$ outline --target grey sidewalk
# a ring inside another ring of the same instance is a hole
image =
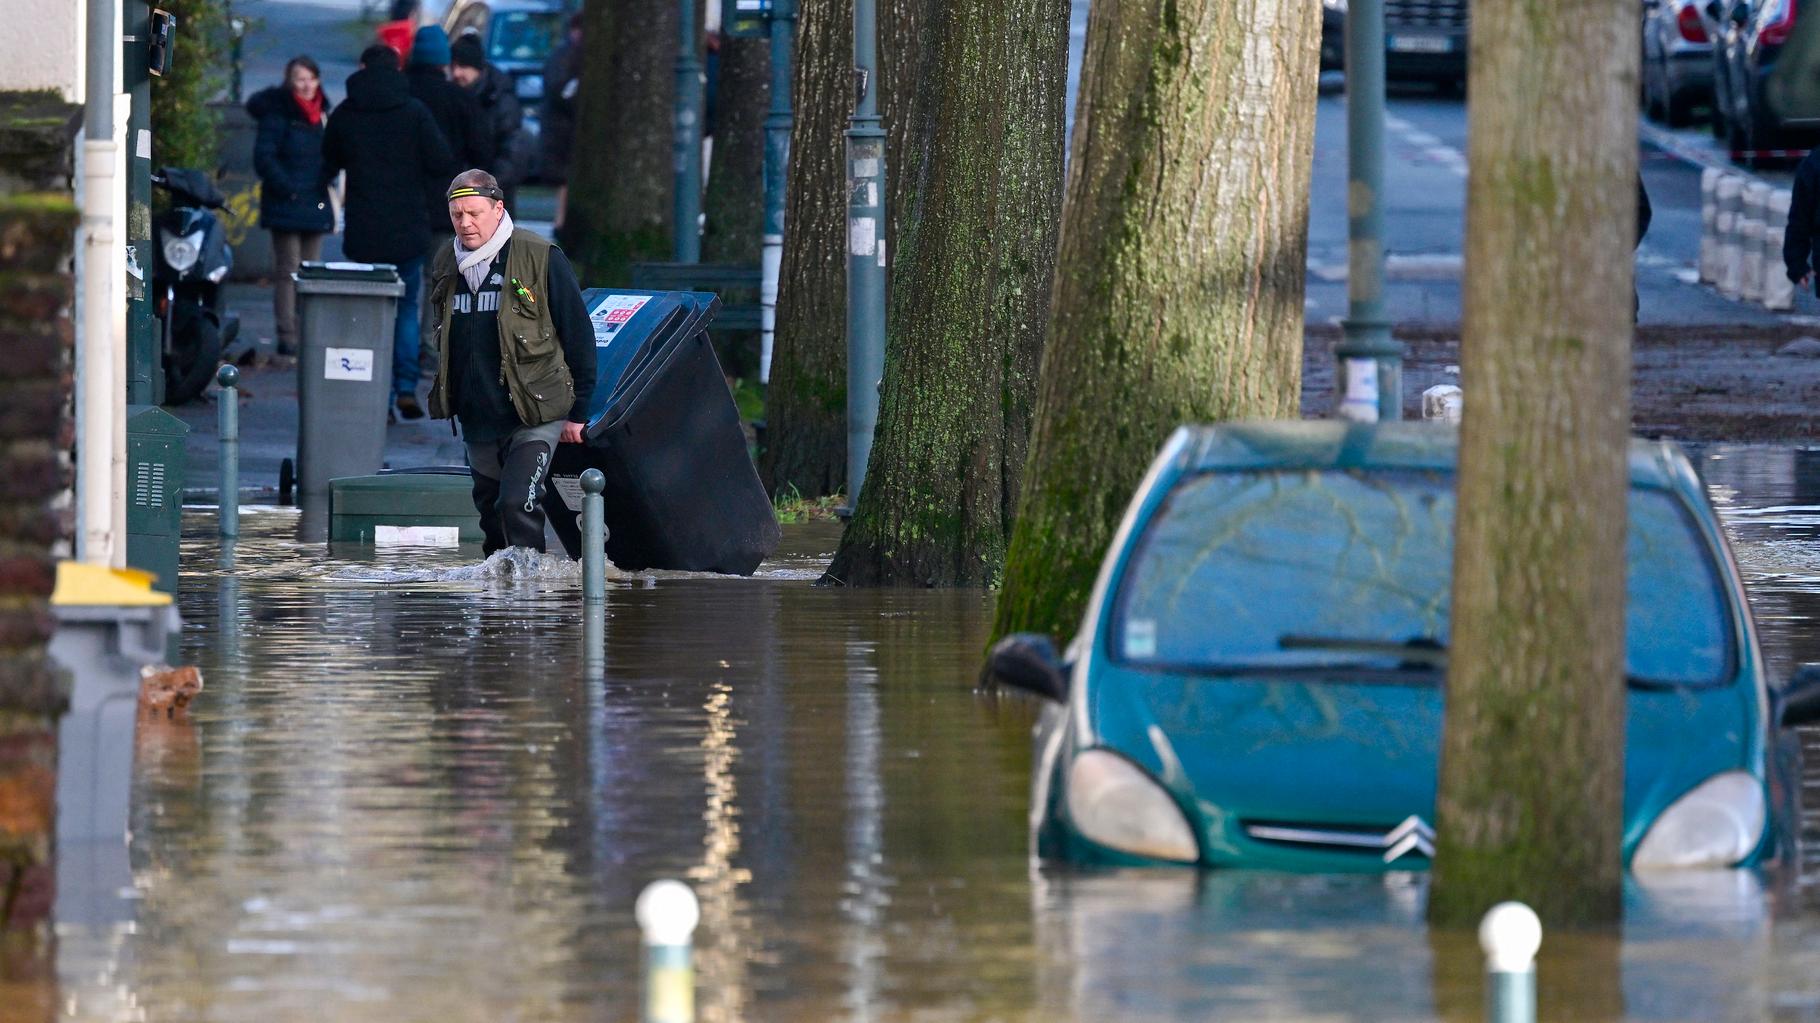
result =
[[[269,500],[276,495],[280,462],[295,457],[298,425],[298,384],[294,359],[281,359],[266,367],[242,369],[240,393],[240,475],[243,500]],[[191,427],[186,442],[187,464],[186,493],[212,499],[218,490],[218,402],[221,392],[212,385],[201,400],[167,409]],[[450,421],[425,419],[386,426],[385,464],[394,468],[465,463],[462,445],[451,431]],[[274,333],[270,286],[247,284],[227,286],[226,304],[241,315],[243,334],[264,338]],[[418,387],[420,395],[426,393],[429,381],[427,374]]]

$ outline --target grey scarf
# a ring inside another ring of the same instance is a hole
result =
[[[458,239],[453,242],[454,250],[458,260],[458,269],[468,284],[471,291],[478,292],[485,281],[488,268],[500,250],[510,238],[513,232],[513,223],[509,212],[502,211],[502,220],[492,237],[477,249],[470,251],[464,249]]]

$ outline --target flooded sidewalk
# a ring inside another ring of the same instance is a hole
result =
[[[974,692],[992,597],[977,591],[856,591],[813,587],[839,536],[829,523],[787,527],[782,550],[751,580],[658,573],[614,576],[595,655],[574,564],[556,558],[480,560],[479,551],[300,544],[294,509],[247,508],[232,562],[220,558],[209,512],[186,514],[183,651],[208,680],[188,722],[141,730],[133,828],[134,919],[115,928],[59,927],[60,1019],[167,1021],[581,1021],[638,1019],[641,959],[632,901],[648,881],[686,879],[703,904],[695,945],[700,1020],[1476,1020],[1482,965],[1472,934],[1430,934],[1421,921],[1425,875],[1305,876],[1179,871],[1085,872],[1034,866],[1027,855],[1031,704]],[[1820,918],[1807,891],[1778,903],[1753,875],[1717,871],[1632,882],[1622,941],[1549,935],[1540,963],[1544,1019],[1820,1020]],[[1820,657],[1820,451],[1711,447],[1698,457],[1750,581],[1766,651],[1778,668]]]

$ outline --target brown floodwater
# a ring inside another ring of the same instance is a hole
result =
[[[991,597],[974,591],[848,591],[811,586],[838,539],[829,524],[787,527],[784,548],[753,580],[638,573],[613,578],[602,620],[583,615],[575,569],[554,559],[479,563],[479,550],[333,548],[300,542],[294,509],[246,509],[233,558],[218,555],[209,511],[186,514],[183,653],[208,679],[188,723],[141,733],[127,918],[110,926],[59,926],[57,1019],[171,1021],[581,1021],[638,1019],[640,949],[631,906],[644,884],[665,876],[689,881],[702,902],[695,950],[700,1020],[1477,1020],[1482,966],[1471,934],[1431,934],[1422,922],[1425,876],[1327,877],[1175,871],[1082,872],[1033,864],[1027,851],[1030,705],[973,691]],[[1806,890],[1773,898],[1752,874],[1714,871],[1631,882],[1621,938],[1548,937],[1540,966],[1543,1018],[1560,1020],[1820,1020],[1820,915]],[[1820,657],[1820,451],[1710,447],[1699,460],[1738,543],[1771,659],[1780,667]]]

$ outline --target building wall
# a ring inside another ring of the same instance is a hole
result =
[[[7,366],[0,376],[0,569],[0,929],[42,930],[51,908],[56,765],[56,722],[65,700],[63,686],[44,652],[54,624],[48,606],[58,554],[67,553],[72,524],[69,513],[74,279],[71,260],[78,217],[72,194],[72,156],[79,109],[45,92],[0,92],[0,350]]]
[[[34,0],[7,18],[4,32],[0,32],[0,92],[54,89],[66,102],[81,103],[83,98],[86,5],[84,0]]]

